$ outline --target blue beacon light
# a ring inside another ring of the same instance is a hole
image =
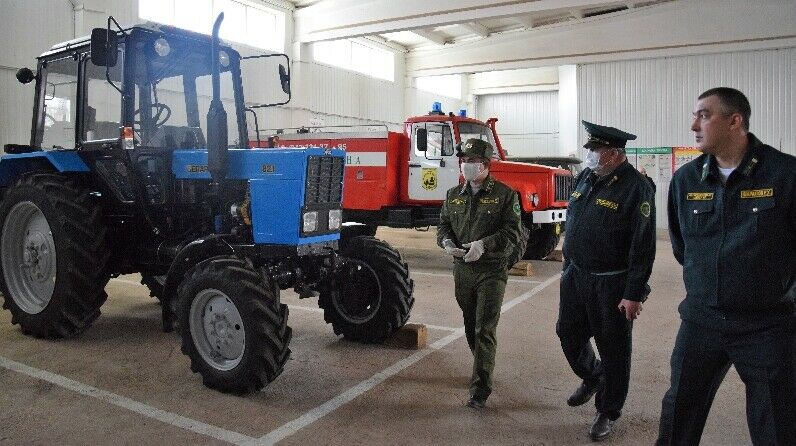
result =
[[[459,116],[462,117],[467,117],[467,114],[466,109],[460,109],[459,112]]]
[[[442,106],[441,102],[434,102],[432,105],[432,112],[435,113],[442,113]]]

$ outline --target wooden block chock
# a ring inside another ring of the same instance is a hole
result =
[[[520,276],[533,276],[533,270],[532,263],[528,261],[523,261],[521,260],[514,265],[508,272],[509,275]]]
[[[385,341],[385,345],[399,348],[419,350],[427,347],[428,339],[428,331],[426,326],[422,324],[415,324],[411,323],[405,325]]]

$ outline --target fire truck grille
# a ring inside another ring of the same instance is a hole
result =
[[[342,189],[344,169],[344,161],[342,157],[326,156],[310,156],[308,160],[305,195],[305,206],[331,204],[340,204],[342,200]]]
[[[555,201],[568,201],[571,194],[573,190],[573,177],[570,175],[555,175]]]

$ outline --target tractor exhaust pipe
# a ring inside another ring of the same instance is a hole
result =
[[[228,132],[227,115],[220,98],[220,77],[219,54],[219,29],[225,13],[221,12],[214,23],[212,34],[212,98],[207,116],[208,140],[208,169],[211,175],[213,182],[218,184],[222,183],[226,176],[228,168]]]

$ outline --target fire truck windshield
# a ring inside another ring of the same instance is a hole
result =
[[[484,140],[490,143],[494,149],[492,159],[500,159],[500,156],[497,150],[495,140],[491,129],[485,125],[467,122],[460,122],[458,125],[458,129],[461,142],[467,141],[469,139],[474,138]]]

